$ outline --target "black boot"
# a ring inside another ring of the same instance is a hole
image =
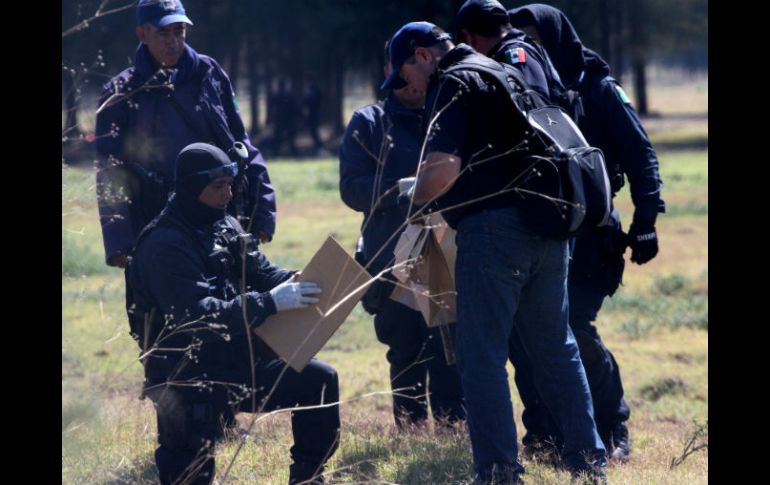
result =
[[[524,485],[521,475],[524,471],[523,467],[519,464],[504,464],[494,463],[491,470],[481,473],[477,473],[472,484],[475,485]]]
[[[625,422],[619,422],[614,425],[612,429],[612,443],[614,448],[610,455],[611,459],[624,463],[630,460],[630,444],[631,442],[627,426],[626,426]]]
[[[325,483],[323,476],[324,467],[303,462],[290,464],[289,485],[324,485]]]

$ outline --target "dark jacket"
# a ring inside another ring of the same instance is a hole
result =
[[[529,40],[525,33],[517,29],[512,29],[487,55],[500,63],[506,63],[518,68],[522,72],[524,79],[529,86],[547,99],[554,99],[563,89],[559,76],[550,61],[547,54],[538,46]],[[524,54],[517,53],[519,49],[524,49]]]
[[[205,373],[212,380],[248,379],[248,352],[244,306],[249,329],[257,326],[277,311],[269,290],[290,277],[294,273],[272,265],[254,244],[246,256],[246,295],[241,295],[241,250],[238,238],[246,233],[235,218],[228,215],[213,224],[197,224],[188,218],[173,195],[162,213],[141,233],[132,260],[126,273],[127,308],[133,332],[144,352],[145,373],[149,380],[168,379],[180,380],[198,377]]]
[[[513,115],[508,92],[491,79],[486,79],[477,72],[466,70],[444,73],[452,66],[466,59],[480,64],[489,63],[500,66],[496,61],[480,54],[465,44],[459,44],[442,58],[431,80],[426,101],[427,116],[432,117],[441,112],[436,122],[438,129],[432,129],[428,135],[426,154],[436,151],[458,155],[462,161],[460,174],[451,189],[437,199],[433,206],[444,211],[443,215],[449,225],[455,229],[463,218],[476,212],[520,205],[522,200],[515,190],[521,180],[520,174],[527,168],[523,158],[526,152],[523,143],[526,126],[523,117]]]
[[[368,269],[375,274],[393,262],[393,251],[398,237],[394,235],[401,227],[405,219],[397,207],[398,179],[414,175],[418,164],[420,147],[423,140],[422,123],[422,109],[410,109],[405,107],[391,94],[382,102],[363,107],[354,113],[346,129],[339,152],[340,164],[340,192],[343,202],[351,208],[364,214],[362,229],[364,248],[364,259],[368,262],[373,260]]]
[[[96,146],[98,155],[97,190],[106,259],[118,253],[129,254],[141,229],[157,215],[163,207],[173,183],[174,165],[178,153],[188,144],[194,142],[209,142],[227,151],[235,141],[242,141],[248,149],[250,162],[246,172],[246,212],[257,206],[251,232],[263,231],[272,237],[275,229],[275,197],[265,163],[258,149],[250,143],[238,110],[231,84],[226,74],[213,58],[195,53],[188,45],[172,75],[156,69],[146,46],[140,44],[135,55],[134,66],[123,71],[105,85],[100,101],[102,108],[96,119]],[[176,104],[169,100],[169,95],[178,100]]]
[[[658,212],[665,212],[665,204],[660,195],[662,184],[659,174],[657,157],[649,139],[628,99],[617,81],[611,77],[609,65],[595,52],[584,47],[573,27],[565,15],[556,8],[542,4],[533,4],[508,11],[513,26],[535,25],[545,48],[565,87],[579,92],[582,99],[584,115],[578,119],[578,125],[590,145],[600,148],[604,154],[610,176],[615,175],[613,191],[620,189],[623,174],[629,179],[631,196],[635,207],[634,221],[654,225]]]

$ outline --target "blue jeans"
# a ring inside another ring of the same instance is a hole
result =
[[[578,471],[606,464],[605,449],[596,430],[590,392],[575,338],[568,325],[567,280],[568,251],[567,242],[543,238],[526,229],[516,208],[507,208],[481,212],[464,218],[458,225],[456,274],[457,304],[456,354],[468,411],[468,421],[476,473],[485,476],[494,465],[521,467],[518,461],[517,438],[506,368],[509,336],[515,324],[525,350],[532,362],[535,381],[539,393],[565,436],[563,459],[568,468]]]

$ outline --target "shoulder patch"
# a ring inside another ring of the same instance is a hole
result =
[[[509,64],[513,64],[524,63],[526,62],[526,54],[524,48],[512,48],[505,52],[505,56]]]
[[[630,105],[631,103],[630,99],[629,99],[624,91],[620,85],[616,84],[615,83],[615,88],[618,95],[623,102],[623,103],[628,104]]]

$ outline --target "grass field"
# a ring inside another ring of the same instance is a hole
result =
[[[630,424],[634,453],[630,463],[607,468],[611,484],[707,484],[708,456],[704,450],[692,454],[680,465],[670,469],[671,460],[681,456],[689,439],[708,421],[708,151],[659,152],[668,213],[659,217],[660,255],[642,268],[628,263],[623,286],[605,306],[596,325],[621,366],[627,399],[632,407]],[[153,483],[158,478],[154,468],[155,418],[150,402],[137,400],[142,374],[135,344],[126,333],[122,272],[105,266],[95,205],[94,178],[90,169],[62,168],[62,484]],[[318,356],[339,369],[342,399],[342,435],[340,448],[329,464],[328,477],[332,483],[460,484],[472,479],[470,445],[464,429],[437,433],[431,428],[399,435],[392,424],[385,347],[376,341],[370,317],[359,306]],[[293,163],[273,162],[268,166],[276,189],[279,209],[278,229],[274,241],[262,248],[272,261],[290,267],[302,267],[330,232],[352,253],[361,217],[340,202],[337,190],[337,161],[328,159]],[[245,484],[286,484],[291,438],[288,416],[278,415],[260,419],[234,465],[227,482]],[[568,475],[538,463],[525,461],[527,484],[569,484]],[[232,439],[217,447],[217,476],[220,480],[238,444]],[[616,204],[629,221],[632,207],[625,191]],[[520,402],[514,391],[514,409],[521,436]],[[244,422],[253,416],[244,414],[238,417]]]

